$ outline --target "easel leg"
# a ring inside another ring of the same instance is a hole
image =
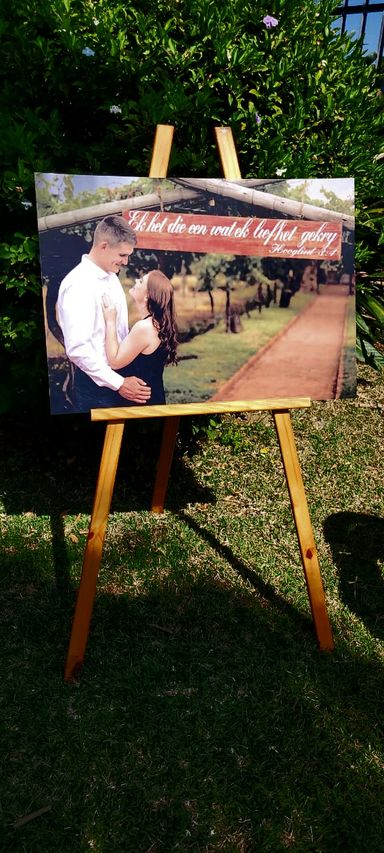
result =
[[[164,418],[163,436],[157,468],[156,479],[152,499],[151,511],[155,513],[163,512],[169,476],[180,419],[178,416]],[[173,126],[158,125],[156,133],[153,153],[149,173],[149,177],[161,178],[166,177],[172,144],[174,130]]]
[[[332,632],[326,607],[325,597],[317,554],[304,486],[301,473],[289,411],[278,412],[274,410],[273,415],[281,452],[297,532],[304,571],[317,640],[321,650],[333,651],[334,647]]]
[[[159,458],[157,466],[156,479],[152,499],[151,511],[155,513],[159,513],[163,512],[168,482],[180,420],[179,416],[171,416],[164,419],[163,435]]]
[[[107,425],[94,502],[83,563],[83,567],[72,628],[64,675],[66,681],[73,680],[82,665],[87,642],[95,595],[98,574],[100,565],[105,534],[112,497],[124,428],[124,423],[115,423]]]

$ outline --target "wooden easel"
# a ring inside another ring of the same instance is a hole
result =
[[[108,421],[88,535],[65,669],[65,680],[72,681],[82,667],[88,636],[105,534],[113,492],[125,421],[132,418],[165,417],[164,428],[151,508],[154,513],[163,512],[172,459],[181,415],[268,410],[272,412],[278,439],[296,527],[304,572],[316,635],[320,649],[330,651],[334,648],[332,632],[328,616],[317,554],[290,416],[290,409],[310,407],[311,401],[307,398],[243,401],[232,403],[212,403],[105,409],[91,410],[91,419]],[[174,130],[172,126],[158,125],[156,132],[149,177],[166,177]],[[215,128],[217,142],[225,178],[235,180],[241,177],[231,129],[226,127]]]

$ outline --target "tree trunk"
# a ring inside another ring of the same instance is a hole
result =
[[[226,307],[225,311],[226,319],[226,333],[230,332],[230,286],[227,282],[226,289]]]

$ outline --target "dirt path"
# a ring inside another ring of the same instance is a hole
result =
[[[314,301],[284,329],[244,365],[220,390],[212,399],[217,400],[248,400],[275,397],[307,396],[318,400],[331,399],[338,395],[338,379],[343,347],[345,321],[348,302],[348,288],[340,285],[328,285],[323,293],[316,297]]]

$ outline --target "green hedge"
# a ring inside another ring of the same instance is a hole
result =
[[[381,197],[384,163],[376,158],[381,149],[384,123],[383,103],[371,58],[363,56],[362,46],[332,28],[334,0],[272,0],[268,3],[255,0],[175,0],[171,3],[160,0],[87,0],[21,0],[16,4],[3,2],[1,14],[0,66],[3,79],[0,100],[2,131],[0,146],[3,177],[0,192],[5,227],[0,250],[1,286],[0,356],[3,364],[0,405],[3,410],[24,406],[46,388],[33,175],[34,171],[107,174],[147,174],[156,123],[174,123],[176,131],[170,171],[173,175],[221,175],[212,129],[216,125],[232,125],[243,176],[273,177],[278,169],[286,169],[285,177],[357,177],[358,265],[365,274],[359,287],[362,314],[361,333],[367,343],[382,339],[383,323],[380,315],[382,257],[377,234],[384,221],[383,213],[376,201]],[[272,15],[279,23],[268,27],[262,19]],[[362,350],[362,356],[372,358],[372,351]]]

